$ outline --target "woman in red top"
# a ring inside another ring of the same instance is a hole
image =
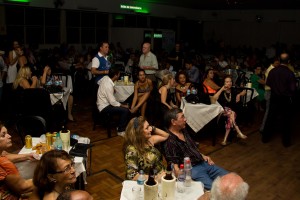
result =
[[[207,89],[207,93],[211,94],[215,94],[221,87],[216,84],[213,79],[214,79],[214,70],[211,68],[207,70],[205,74],[206,74],[205,78],[203,82],[203,84],[206,88]]]

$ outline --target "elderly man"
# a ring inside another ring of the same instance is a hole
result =
[[[241,200],[245,200],[247,196],[249,188],[249,186],[238,174],[234,173],[230,173],[221,177],[217,177],[213,182],[211,192],[207,192],[202,195],[198,200],[234,200],[236,199]]]
[[[184,115],[182,110],[178,108],[174,108],[165,112],[165,119],[166,127],[168,127],[169,137],[164,143],[163,146],[164,153],[167,161],[171,161],[174,165],[175,173],[178,174],[180,164],[182,164],[185,157],[190,157],[191,162],[192,166],[192,179],[196,181],[201,181],[204,185],[204,189],[210,190],[213,180],[219,176],[225,175],[229,172],[215,165],[211,158],[200,153],[198,148],[195,142],[194,142],[185,128],[186,126],[186,119]]]
[[[140,56],[139,67],[142,69],[144,69],[147,77],[148,78],[155,82],[156,82],[155,74],[158,69],[158,64],[156,56],[150,51],[151,44],[148,42],[144,42],[142,48],[142,53],[144,53]]]
[[[99,111],[104,114],[109,113],[111,114],[120,116],[120,118],[118,126],[118,135],[122,137],[125,133],[125,129],[127,125],[129,118],[130,113],[128,105],[122,104],[115,99],[114,94],[114,81],[118,80],[120,75],[120,74],[119,70],[115,68],[111,68],[109,71],[108,76],[104,76],[99,82],[99,86],[97,96],[97,106]]]
[[[58,196],[57,200],[93,200],[93,197],[87,192],[83,190],[68,190],[62,193]]]
[[[99,81],[103,76],[108,75],[109,71],[110,67],[111,69],[111,64],[109,60],[108,59],[109,46],[108,42],[104,41],[99,43],[99,50],[98,52],[92,60],[92,64],[91,73],[96,76],[95,81],[95,82],[99,84]]]

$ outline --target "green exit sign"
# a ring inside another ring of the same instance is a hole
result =
[[[154,33],[153,36],[155,38],[162,38],[162,34],[158,33]]]

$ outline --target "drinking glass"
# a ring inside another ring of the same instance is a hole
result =
[[[63,150],[67,151],[68,153],[70,146],[70,131],[66,132],[60,132],[60,137],[62,141],[63,145]]]

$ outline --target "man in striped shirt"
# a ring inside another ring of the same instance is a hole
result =
[[[196,144],[192,139],[189,134],[185,129],[186,125],[186,119],[184,115],[182,110],[178,108],[173,109],[169,110],[165,113],[165,121],[168,128],[169,134],[169,138],[164,142],[163,147],[165,157],[168,162],[171,161],[174,165],[175,173],[178,174],[180,164],[182,164],[185,157],[189,157],[191,161],[192,167],[192,179],[195,181],[200,181],[203,183],[206,190],[210,190],[212,185],[213,180],[219,176],[227,174],[228,172],[222,168],[216,166],[209,156],[206,156],[200,153],[198,148]]]

